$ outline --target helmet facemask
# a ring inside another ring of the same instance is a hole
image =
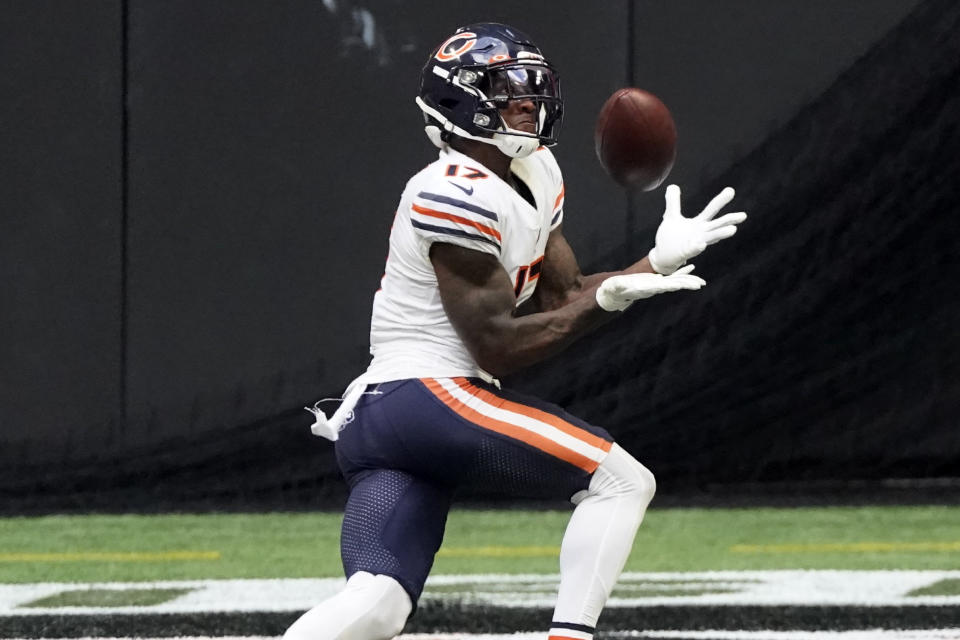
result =
[[[499,146],[530,148],[522,155],[526,155],[541,145],[550,146],[556,144],[562,110],[557,72],[548,64],[540,61],[534,62],[507,61],[493,66],[464,66],[457,71],[455,83],[475,90],[478,100],[473,122],[477,130],[486,134]],[[504,119],[501,111],[508,108],[511,101],[531,101],[534,105],[535,131],[531,132],[510,128]],[[519,157],[505,150],[508,156]]]

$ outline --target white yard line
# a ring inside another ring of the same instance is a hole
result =
[[[960,579],[960,571],[779,571],[651,573],[627,573],[622,576],[615,596],[608,603],[609,608],[673,605],[810,605],[863,606],[960,605],[960,596],[907,596],[912,590],[928,586],[945,579]],[[337,591],[344,582],[338,578],[321,579],[167,581],[150,583],[40,584],[0,584],[0,616],[111,613],[123,614],[144,613],[261,612],[303,611]],[[502,575],[444,576],[433,576],[427,583],[423,602],[450,600],[482,605],[508,607],[553,607],[558,581],[557,575]],[[63,592],[87,589],[192,589],[187,593],[163,604],[147,606],[26,608],[27,603]],[[666,591],[670,595],[656,595],[658,591]]]

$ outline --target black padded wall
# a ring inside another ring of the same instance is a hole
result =
[[[7,2],[0,9],[0,176],[0,428],[0,459],[7,468],[14,461],[63,457],[68,452],[90,451],[109,437],[121,409],[121,280],[122,266],[121,155],[122,120],[121,103],[121,2],[22,1]]]
[[[671,179],[693,193],[761,143],[767,136],[790,120],[801,107],[817,99],[838,77],[919,4],[919,0],[865,0],[846,2],[827,0],[728,0],[713,4],[698,0],[645,0],[635,5],[633,58],[635,82],[657,93],[673,110],[679,131],[678,158]]]

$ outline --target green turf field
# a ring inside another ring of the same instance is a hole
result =
[[[338,550],[340,514],[261,514],[62,516],[0,519],[0,583],[128,581],[225,578],[321,577],[341,575]],[[756,569],[960,569],[960,508],[930,507],[872,507],[712,509],[651,509],[640,531],[626,569],[630,571],[690,571]],[[560,511],[500,511],[456,510],[450,516],[445,540],[433,573],[556,573],[559,545],[569,513]]]

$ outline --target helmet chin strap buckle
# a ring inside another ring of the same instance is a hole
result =
[[[505,131],[501,133],[495,133],[490,142],[496,146],[506,155],[512,158],[523,158],[528,156],[538,149],[541,143],[539,137],[531,137],[508,127],[504,126]]]

